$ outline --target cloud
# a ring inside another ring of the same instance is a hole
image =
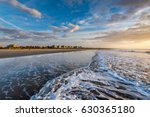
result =
[[[129,18],[129,16],[125,14],[116,13],[116,14],[111,15],[111,17],[109,21],[109,23],[117,22],[122,21],[123,21]]]
[[[66,33],[68,33],[66,32],[71,33],[80,29],[79,25],[75,25],[75,24],[70,23],[66,26],[59,26],[61,27],[55,26],[50,26],[50,27],[53,31],[54,32],[61,32]]]
[[[66,26],[59,26],[61,27],[55,26],[50,26],[51,29],[55,32],[66,32],[69,28]]]
[[[19,32],[19,30],[10,28],[7,28],[0,26],[0,32],[6,34],[14,34]]]
[[[70,29],[69,29],[66,31],[71,33],[80,29],[79,25],[76,25],[69,23]]]
[[[16,0],[0,0],[0,2],[5,2],[13,6],[14,7],[15,7],[23,11],[24,12],[25,12],[37,18],[41,18],[42,16],[42,15],[38,10],[31,8],[30,8],[25,5],[21,3]]]
[[[62,29],[56,26],[50,26],[51,29],[55,32],[60,32],[61,30]]]
[[[140,18],[140,20],[149,20],[150,22],[150,13],[148,14],[143,14]]]
[[[126,14],[132,14],[138,12],[136,11],[140,11],[140,10],[150,6],[150,0],[135,0],[137,1],[133,0],[119,0],[119,2],[117,4],[119,7],[127,9],[126,10]]]
[[[81,20],[77,22],[79,23],[77,24],[80,24],[81,25],[86,23],[86,20]]]
[[[20,29],[21,31],[21,28],[12,23],[7,21],[2,18],[0,18],[0,22],[1,21],[17,29]]]
[[[81,28],[77,25],[70,23],[68,25],[64,26],[65,25],[59,26],[50,26],[50,27],[52,30],[54,35],[56,35],[60,38],[63,39],[66,38],[64,39],[71,38],[69,35],[69,33],[72,33],[80,29]]]
[[[101,40],[105,42],[114,42],[112,43],[119,42],[125,42],[123,41],[132,42],[130,41],[135,42],[141,42],[150,40],[150,25],[136,24],[135,25],[131,27],[126,30],[122,31],[115,31],[109,32],[105,32],[106,35],[102,37],[96,37],[95,40]]]
[[[150,6],[150,0],[112,0],[114,1],[109,0],[105,0],[105,2],[102,0],[91,0],[89,5],[90,9],[90,13],[92,17],[90,23],[94,24],[95,23],[99,23],[100,25],[110,23],[120,22],[132,19],[135,16],[133,15],[137,15],[138,12],[141,11],[146,8]],[[116,11],[112,11],[112,9],[116,9]]]
[[[80,4],[79,5],[83,3],[85,1],[83,0],[62,0],[62,1],[71,7],[76,4]]]
[[[0,27],[0,36],[1,34],[0,40],[6,40],[4,41],[15,40],[13,41],[18,40],[24,40],[31,39],[35,41],[36,39],[36,41],[39,40],[56,39],[57,37],[51,33],[47,32],[30,31],[26,31],[15,29],[10,28]]]
[[[119,0],[118,5],[128,7],[128,6],[131,7],[143,7],[148,6],[149,3],[150,5],[150,0],[135,0],[137,1],[133,0]]]

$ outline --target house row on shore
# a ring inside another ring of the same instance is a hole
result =
[[[59,48],[57,49],[65,48],[63,49],[72,48],[83,48],[80,46],[73,46],[61,45],[53,45],[50,47],[55,48]]]
[[[51,49],[49,48],[54,49],[78,49],[83,47],[80,46],[73,46],[63,45],[59,45],[45,46],[19,46],[15,44],[11,44],[9,45],[8,45],[4,47],[0,46],[0,49]]]

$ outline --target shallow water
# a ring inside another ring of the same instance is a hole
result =
[[[96,53],[93,51],[80,51],[78,52],[59,53],[55,54],[37,55],[25,57],[18,57],[14,58],[0,59],[0,99],[16,99],[30,99],[30,97],[38,92],[44,85],[48,80],[51,80],[63,74],[75,69],[86,66],[90,61],[92,57]]]
[[[36,95],[32,96],[31,100],[32,99],[51,99],[76,100],[86,99],[87,100],[111,99],[150,99],[150,55],[144,52],[136,52],[113,50],[115,51],[101,51],[97,52],[95,56],[92,59],[90,64],[86,67],[78,69],[62,75],[52,80],[47,82],[41,90]]]
[[[85,99],[89,100],[110,99],[150,99],[150,54],[142,50],[138,51],[114,50],[102,50],[100,51],[85,51],[62,53],[52,54],[31,56],[25,57],[20,57],[4,59],[0,59],[0,99],[51,99],[61,99],[68,100],[66,99],[77,100]]]

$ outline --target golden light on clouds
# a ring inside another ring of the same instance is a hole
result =
[[[109,42],[96,41],[92,41],[92,44],[91,41],[87,42],[86,41],[86,45],[93,47],[91,46],[95,45],[95,47],[110,48],[115,48],[130,49],[150,49],[150,41],[146,41],[136,42],[131,41],[121,42],[117,42],[113,43]]]
[[[106,35],[107,36],[100,37],[96,37],[94,41],[95,41],[95,46],[97,46],[97,47],[101,45],[104,47],[111,48],[128,48],[135,49],[133,48],[141,49],[139,48],[144,49],[150,49],[150,25],[136,24],[132,26],[132,27],[125,30],[116,32],[116,31],[109,32],[105,33]]]

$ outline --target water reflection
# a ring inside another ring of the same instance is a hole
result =
[[[57,78],[47,82],[44,86],[36,95],[32,96],[31,100],[32,99],[46,99],[50,100],[54,99],[73,100],[89,100],[110,99],[150,99],[150,55],[149,55],[145,53],[138,52],[120,51],[112,51],[108,50],[110,51],[100,51],[93,57],[91,62],[89,66],[84,68],[78,69],[65,74]]]
[[[39,55],[34,56],[22,57],[4,59],[0,59],[0,99],[30,99],[31,96],[38,92],[40,88],[42,88],[45,83],[49,80],[53,79],[58,76],[72,70],[82,67],[87,66],[91,59],[95,54],[95,51],[82,51],[78,52],[60,53],[55,54]]]

